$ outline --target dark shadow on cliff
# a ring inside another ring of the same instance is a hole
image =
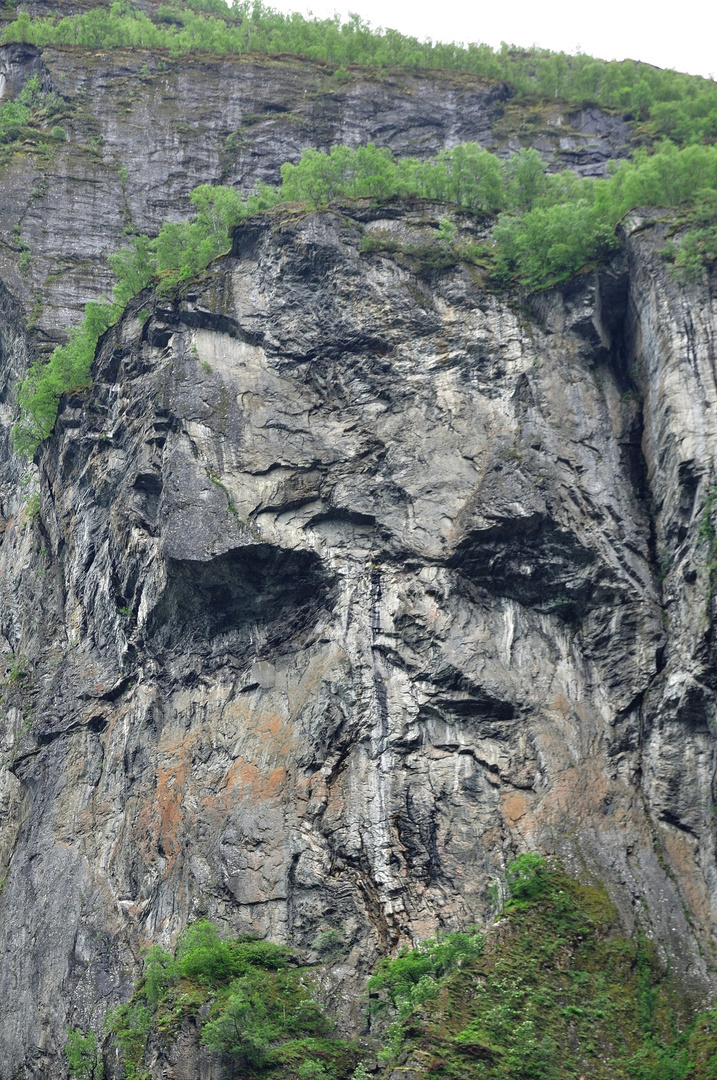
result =
[[[457,549],[449,564],[471,583],[497,596],[507,597],[545,614],[554,614],[566,621],[572,621],[588,610],[616,600],[615,591],[603,579],[603,570],[595,553],[583,545],[574,534],[538,513],[526,517],[502,522],[488,529],[471,532]]]
[[[243,637],[249,636],[257,627],[263,630],[256,645],[287,647],[313,625],[328,601],[332,582],[317,555],[309,551],[283,549],[264,543],[234,549],[207,561],[167,560],[167,586],[148,623],[147,636],[153,649],[172,650],[193,643],[210,642],[215,638],[237,632]]]

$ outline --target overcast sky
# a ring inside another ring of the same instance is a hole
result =
[[[496,46],[503,41],[523,46],[536,45],[554,50],[581,51],[606,59],[630,58],[695,74],[717,77],[717,0],[657,0],[649,4],[644,0],[491,0],[477,3],[461,0],[269,0],[269,6],[286,11],[313,12],[317,17],[356,11],[375,26],[389,27],[417,37],[443,41],[481,41]]]

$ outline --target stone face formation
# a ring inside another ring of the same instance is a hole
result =
[[[0,766],[0,1074],[24,1079],[62,1076],[65,1028],[84,1027],[129,995],[148,943],[170,945],[191,920],[205,915],[234,934],[250,932],[307,950],[326,926],[339,927],[348,949],[326,983],[341,998],[345,1026],[360,1025],[364,982],[377,958],[443,929],[484,923],[491,913],[489,886],[518,852],[538,851],[604,883],[628,932],[646,930],[698,1006],[710,1002],[715,980],[715,607],[702,520],[714,492],[717,397],[715,284],[678,285],[660,255],[665,232],[656,215],[626,218],[623,251],[608,265],[517,303],[488,291],[466,264],[426,277],[387,253],[366,253],[361,240],[372,233],[419,240],[438,225],[441,207],[358,202],[324,211],[259,216],[235,231],[232,250],[177,301],[143,293],[99,343],[91,392],[65,395],[54,432],[29,466],[11,451],[17,381],[32,358],[55,341],[112,282],[106,261],[128,220],[146,231],[190,215],[188,192],[202,181],[251,187],[309,145],[377,143],[424,156],[468,138],[497,147],[505,89],[468,76],[437,73],[367,78],[328,90],[319,67],[302,60],[202,59],[167,62],[120,51],[81,58],[68,49],[7,45],[0,52],[4,94],[33,74],[82,106],[73,124],[95,143],[69,138],[47,167],[35,154],[18,155],[2,169],[0,276],[0,645],[4,673]],[[594,110],[561,117],[537,147],[553,161],[599,172],[624,146],[628,128]],[[215,1076],[181,1046],[155,1076]],[[221,148],[236,129],[245,133],[232,154]],[[23,243],[34,252],[28,273],[19,264]]]

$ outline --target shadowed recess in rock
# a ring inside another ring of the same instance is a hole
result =
[[[269,544],[257,544],[231,550],[206,562],[191,560],[167,560],[167,586],[149,621],[148,635],[159,648],[172,648],[189,641],[205,641],[237,631],[250,632],[255,625],[281,624],[281,640],[286,644],[314,624],[330,593],[331,581],[318,556],[312,552],[282,549]]]
[[[581,543],[576,536],[542,515],[535,514],[525,518],[503,522],[491,528],[470,533],[458,548],[449,565],[472,583],[495,595],[507,597],[544,613],[558,615],[569,622],[583,612],[615,601],[615,589],[604,580],[604,567],[599,564],[597,555]]]

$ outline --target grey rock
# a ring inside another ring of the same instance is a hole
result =
[[[706,286],[676,286],[658,255],[661,226],[635,220],[626,226],[626,258],[516,307],[487,292],[465,266],[426,280],[383,254],[360,254],[363,230],[395,228],[403,236],[437,228],[442,208],[355,205],[333,212],[259,217],[237,231],[232,252],[174,303],[143,294],[100,343],[91,393],[64,398],[55,434],[39,451],[41,515],[23,522],[20,494],[8,484],[2,514],[10,520],[0,550],[3,640],[8,664],[27,663],[6,687],[0,851],[8,872],[0,899],[0,1058],[27,1079],[58,1075],[65,1024],[98,1028],[107,1007],[127,998],[145,943],[170,945],[190,919],[207,914],[230,932],[252,931],[308,949],[328,922],[342,930],[340,1024],[360,1031],[362,983],[378,956],[436,931],[490,918],[489,884],[520,850],[542,850],[605,882],[627,928],[651,935],[696,1007],[712,1000],[715,902],[713,828],[714,611],[699,524],[714,477],[714,301]],[[171,1049],[149,1048],[153,1075],[209,1079],[214,1068],[189,1028]],[[16,318],[6,359],[22,368],[22,339]]]

